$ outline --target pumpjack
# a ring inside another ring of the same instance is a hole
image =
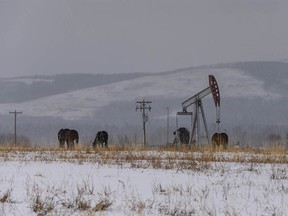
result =
[[[194,114],[192,120],[191,135],[189,139],[189,146],[193,144],[201,142],[200,141],[200,116],[202,116],[202,118],[205,130],[207,141],[210,145],[210,141],[208,129],[206,120],[202,101],[203,98],[210,94],[212,94],[214,102],[216,109],[216,122],[218,126],[218,131],[219,133],[220,115],[220,93],[218,85],[216,80],[214,76],[212,75],[208,75],[209,81],[209,86],[203,90],[186,100],[182,103],[182,112],[178,112],[177,115],[186,115],[188,114],[192,116],[192,112],[187,112],[187,108],[192,105],[194,105]]]

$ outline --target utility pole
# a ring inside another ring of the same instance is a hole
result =
[[[148,122],[148,114],[146,114],[146,110],[151,110],[151,106],[149,104],[153,103],[151,101],[147,101],[143,100],[144,101],[139,101],[135,102],[137,103],[136,107],[136,111],[138,110],[142,111],[143,126],[144,136],[144,146],[146,146],[146,122]]]
[[[14,147],[16,147],[17,141],[16,126],[16,122],[17,114],[22,114],[22,112],[17,112],[16,110],[13,112],[9,112],[9,114],[14,114]]]

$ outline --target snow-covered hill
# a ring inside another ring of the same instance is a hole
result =
[[[157,100],[166,100],[166,106],[174,107],[181,110],[181,102],[185,99],[190,97],[207,87],[208,87],[208,75],[211,74],[215,76],[219,86],[222,101],[229,99],[244,99],[251,100],[258,99],[262,101],[277,101],[282,100],[285,94],[277,89],[269,88],[268,81],[260,77],[256,77],[252,74],[248,72],[238,68],[233,65],[224,65],[220,66],[216,66],[197,68],[189,68],[165,73],[149,74],[144,76],[126,80],[115,81],[107,84],[99,84],[94,87],[90,87],[73,90],[24,102],[14,103],[0,103],[0,114],[6,114],[13,110],[23,111],[28,116],[41,117],[45,116],[54,117],[60,117],[69,120],[76,120],[93,116],[98,111],[110,106],[118,105],[116,103],[130,103],[132,107],[137,100],[148,99],[153,101],[153,107],[157,107]],[[28,85],[36,81],[47,82],[52,82],[54,81],[40,79],[38,80],[26,78],[24,79],[15,79],[16,82],[23,81]],[[280,79],[288,85],[288,73],[287,76]],[[180,104],[169,104],[170,99],[172,103],[177,100]],[[34,90],[41,89],[41,85]],[[277,74],[276,70],[270,73]],[[11,83],[11,80],[6,81]]]
[[[176,112],[182,111],[181,103],[209,86],[208,75],[213,74],[218,82],[221,98],[221,130],[226,131],[232,139],[231,142],[237,143],[243,139],[243,144],[258,139],[260,144],[265,140],[268,134],[276,133],[285,139],[288,129],[288,98],[286,93],[288,89],[288,63],[278,62],[245,62],[229,64],[206,66],[195,68],[186,68],[172,71],[157,73],[122,74],[106,75],[72,74],[52,76],[18,77],[0,80],[0,133],[13,133],[14,123],[12,116],[8,113],[15,110],[24,112],[19,117],[17,125],[19,133],[27,136],[35,142],[45,139],[49,142],[55,143],[57,131],[63,127],[74,128],[79,130],[82,139],[92,140],[96,130],[108,129],[117,141],[119,134],[141,138],[141,113],[135,110],[137,101],[145,99],[152,101],[149,117],[148,133],[153,143],[166,143],[167,108],[169,108],[170,128],[170,140],[174,138],[172,132],[176,127]],[[215,107],[211,94],[202,99],[210,134],[215,133],[216,125]],[[191,120],[182,116],[179,120],[179,126],[191,127]],[[193,111],[192,105],[187,111]]]

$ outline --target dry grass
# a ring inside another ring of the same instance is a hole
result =
[[[95,150],[91,147],[85,147],[77,146],[73,151],[57,148],[33,147],[0,147],[0,160],[11,160],[12,156],[14,160],[29,161],[62,161],[74,163],[85,163],[83,162],[98,163],[99,165],[112,164],[120,166],[129,166],[132,168],[147,168],[149,167],[157,169],[171,169],[175,168],[180,169],[188,169],[192,170],[205,169],[205,167],[209,167],[209,162],[229,162],[252,163],[288,163],[287,149],[282,146],[276,146],[259,148],[245,147],[247,148],[231,147],[224,150],[220,148],[215,150],[211,147],[195,147],[191,148],[183,147],[155,147],[151,148],[140,145],[131,146],[113,145],[108,148],[96,148]]]

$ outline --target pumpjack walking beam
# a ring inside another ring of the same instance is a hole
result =
[[[197,141],[198,144],[200,140],[200,114],[201,114],[205,129],[207,141],[210,143],[207,124],[206,120],[203,106],[202,102],[202,98],[203,98],[212,93],[213,98],[216,108],[216,121],[218,125],[218,129],[219,128],[220,118],[220,93],[217,82],[214,76],[213,75],[209,75],[209,87],[206,88],[190,98],[186,100],[182,103],[182,108],[183,112],[187,112],[187,108],[192,105],[194,105],[194,111],[195,115],[194,116],[193,125],[191,133],[191,139]],[[197,135],[196,139],[195,140],[195,135]]]

